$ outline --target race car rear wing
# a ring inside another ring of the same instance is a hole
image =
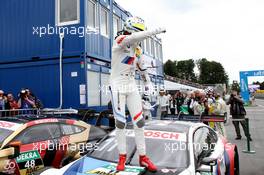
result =
[[[78,114],[78,110],[72,109],[73,108],[68,109],[64,109],[48,108],[43,108],[45,109],[41,109],[41,114],[44,115],[57,115],[72,114]]]

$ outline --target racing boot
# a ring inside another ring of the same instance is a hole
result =
[[[156,172],[157,171],[157,167],[152,163],[146,155],[140,155],[139,159],[139,163],[141,165],[139,166],[146,167],[148,171],[152,172]]]
[[[120,154],[119,156],[119,160],[118,164],[116,168],[117,171],[124,171],[125,169],[126,158],[126,154]]]

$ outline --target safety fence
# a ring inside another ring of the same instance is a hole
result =
[[[13,109],[9,110],[0,110],[0,117],[13,117],[25,115],[31,115],[29,114],[36,115],[40,115],[40,109]]]
[[[204,89],[207,87],[200,84],[196,83],[186,80],[185,80],[178,78],[170,76],[165,74],[164,76],[166,80],[172,81],[178,83],[183,84],[189,86],[195,87],[200,89]]]
[[[226,113],[222,115],[204,115],[206,114],[198,115],[193,115],[185,114],[181,112],[177,115],[174,115],[168,114],[161,120],[176,120],[183,121],[200,122],[226,122],[227,118],[227,114]]]
[[[47,108],[43,109],[34,108],[30,109],[18,109],[4,110],[0,110],[0,120],[2,116],[3,117],[11,117],[28,116],[36,116],[53,115],[60,115],[73,114],[77,114],[78,112],[77,110],[73,109],[57,109]]]

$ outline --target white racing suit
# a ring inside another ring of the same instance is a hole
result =
[[[224,100],[221,98],[220,98],[216,100],[216,108],[214,112],[218,115],[225,115],[226,111],[227,112],[226,108],[226,104]],[[225,127],[223,122],[215,122],[215,129],[222,135],[226,137],[227,136],[226,133]]]
[[[156,119],[160,120],[165,117],[165,116],[167,113],[167,108],[169,105],[169,101],[167,97],[168,96],[162,95],[164,96],[158,95],[157,97],[157,101],[154,106],[158,106],[157,109]]]
[[[165,32],[165,30],[161,29],[157,29],[152,31],[147,31],[137,32],[130,35],[122,35],[118,36],[114,42],[112,50],[111,72],[110,79],[110,88],[113,111],[115,117],[116,123],[116,138],[120,155],[121,154],[126,154],[126,144],[125,127],[126,123],[125,110],[126,104],[129,111],[134,125],[135,135],[135,139],[138,151],[140,155],[146,155],[145,145],[144,130],[143,128],[145,124],[144,119],[142,115],[142,108],[141,97],[137,88],[135,80],[135,72],[138,68],[145,80],[145,87],[150,84],[150,79],[147,72],[147,69],[144,67],[142,57],[136,57],[135,52],[138,47],[140,42],[147,38],[160,33]]]
[[[153,107],[152,107],[150,102],[146,100],[142,100],[143,114],[145,121],[146,119],[151,121],[152,119],[152,115],[151,111],[153,110]]]

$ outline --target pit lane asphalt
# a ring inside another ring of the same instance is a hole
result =
[[[236,144],[238,146],[240,163],[240,174],[243,175],[263,175],[264,173],[264,100],[259,100],[259,98],[256,102],[257,106],[255,107],[246,107],[247,115],[249,119],[249,123],[250,133],[252,137],[253,141],[252,143],[251,141],[251,149],[257,152],[254,154],[246,154],[241,151],[246,149],[246,138],[242,129],[241,124],[240,126],[242,138],[242,140],[235,140],[236,135],[234,127],[231,121],[230,121],[226,124],[226,128],[228,140],[232,143]]]

